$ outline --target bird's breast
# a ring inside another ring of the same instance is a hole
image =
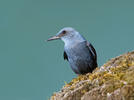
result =
[[[89,49],[87,47],[85,42],[81,42],[81,43],[74,44],[70,46],[66,47],[65,48],[66,54],[67,52],[68,59],[75,62],[79,60],[84,60],[89,59],[90,55]]]
[[[71,67],[75,73],[80,74],[90,72],[92,72],[92,69],[96,68],[96,60],[95,62],[92,54],[92,53],[88,47],[86,42],[81,42],[81,43],[73,45],[74,46],[69,47],[65,47],[65,51],[67,54],[69,63]]]

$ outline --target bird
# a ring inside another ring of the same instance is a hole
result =
[[[92,44],[85,39],[80,33],[73,28],[71,27],[65,27],[59,31],[55,36],[49,38],[47,41],[55,40],[60,39],[64,42],[64,51],[63,56],[65,61],[66,59],[69,63],[69,64],[74,72],[75,73],[79,75],[83,75],[88,73],[92,73],[93,70],[98,66],[97,61],[97,56],[96,51]]]

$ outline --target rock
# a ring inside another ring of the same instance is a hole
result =
[[[76,78],[72,79],[73,80],[69,83],[65,84],[62,89],[58,92],[54,93],[51,97],[50,100],[134,100],[134,51],[122,55],[118,57],[112,59],[107,62],[107,63],[100,67],[95,70],[94,71],[93,73],[89,73],[85,75],[80,75]]]

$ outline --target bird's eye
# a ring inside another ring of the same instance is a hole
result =
[[[62,30],[62,34],[66,34],[66,33],[65,29],[63,32]]]

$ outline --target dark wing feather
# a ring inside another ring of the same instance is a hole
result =
[[[64,52],[63,57],[64,55],[64,60],[67,60],[68,62],[68,57],[65,51]]]
[[[87,41],[87,45],[94,57],[95,61],[97,61],[97,56],[96,51],[92,45],[92,44]]]

